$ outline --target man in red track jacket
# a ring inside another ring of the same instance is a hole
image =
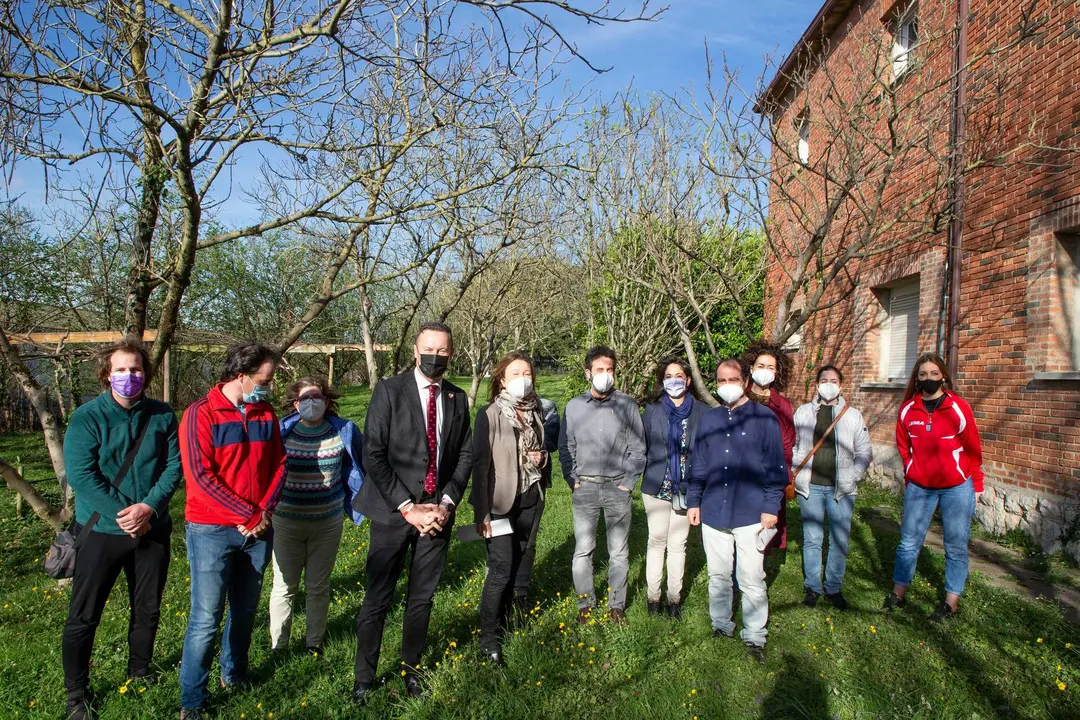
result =
[[[217,632],[228,600],[229,615],[226,621],[220,659],[222,687],[246,682],[250,641],[264,573],[272,552],[271,514],[279,498],[285,474],[285,455],[274,410],[269,402],[270,387],[279,358],[275,351],[263,345],[240,345],[228,349],[220,384],[186,410],[180,425],[181,456],[186,486],[186,532],[190,572],[191,611],[183,650],[180,678],[182,718],[197,718],[209,698],[207,684]]]

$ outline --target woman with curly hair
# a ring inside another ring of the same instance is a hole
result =
[[[783,394],[791,373],[791,360],[780,345],[762,340],[754,343],[747,349],[742,358],[743,363],[750,368],[751,375],[746,394],[750,399],[771,409],[779,421],[786,464],[790,473],[793,451],[796,441],[793,405]],[[781,503],[777,527],[778,533],[768,549],[776,548],[786,549],[787,539],[786,516],[786,503]]]
[[[352,507],[352,500],[364,481],[362,432],[354,423],[337,415],[337,401],[341,396],[324,377],[304,377],[288,384],[282,407],[293,412],[280,420],[281,436],[287,458],[287,472],[280,502],[274,515],[273,584],[269,606],[271,646],[274,651],[286,650],[290,640],[294,600],[298,596],[302,575],[306,597],[306,647],[311,654],[321,656],[330,602],[330,578],[337,556],[343,529],[343,517],[347,514],[354,524],[360,525],[364,516]]]

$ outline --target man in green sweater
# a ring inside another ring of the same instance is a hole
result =
[[[64,454],[68,480],[75,495],[76,523],[82,528],[98,516],[78,547],[69,612],[63,635],[63,655],[68,717],[77,720],[91,717],[87,692],[94,637],[107,599],[121,571],[126,576],[130,606],[128,677],[136,680],[148,677],[170,557],[171,518],[168,505],[182,478],[176,415],[170,405],[144,397],[144,390],[150,379],[149,354],[139,340],[124,340],[98,353],[98,377],[106,391],[73,412],[65,435]],[[118,488],[112,486],[128,454],[135,445],[144,425],[146,431]]]

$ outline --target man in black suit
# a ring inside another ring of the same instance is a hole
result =
[[[445,565],[455,508],[464,495],[472,464],[471,422],[466,392],[442,379],[454,352],[451,329],[440,323],[427,323],[421,326],[414,346],[415,369],[377,383],[367,413],[364,432],[364,461],[367,477],[354,499],[354,507],[371,520],[365,599],[356,619],[357,645],[353,699],[361,702],[374,684],[383,633],[385,617],[409,550],[411,554],[407,603],[402,632],[401,657],[406,689],[411,696],[423,694],[415,671],[424,650],[433,597]]]

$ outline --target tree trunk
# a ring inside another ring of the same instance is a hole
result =
[[[34,377],[23,361],[17,349],[9,342],[6,329],[0,326],[0,353],[36,412],[43,430],[46,444],[52,465],[63,494],[64,508],[70,504],[70,489],[67,483],[63,451],[62,428],[61,424],[49,407],[47,394]]]
[[[165,297],[162,306],[157,338],[151,349],[151,365],[154,370],[160,367],[177,331],[182,299],[189,285],[195,262],[201,224],[201,203],[192,173],[190,149],[187,145],[181,144],[179,152],[180,157],[179,166],[175,174],[180,202],[183,213],[183,223],[180,246],[176,255],[174,270],[170,277]]]
[[[49,525],[55,532],[59,533],[70,518],[70,511],[66,508],[58,508],[52,505],[4,459],[0,457],[0,474],[3,478],[7,487],[23,498],[38,517]]]
[[[133,238],[132,259],[125,310],[125,333],[141,338],[146,327],[149,298],[154,286],[151,271],[152,243],[158,220],[163,191],[169,174],[163,163],[159,121],[150,108],[143,108],[142,113],[143,137],[143,153],[140,165],[141,185],[141,198]],[[140,0],[129,7],[133,15],[130,27],[130,59],[134,77],[133,90],[141,102],[149,103],[153,101],[147,71],[147,53],[148,47],[145,0]]]
[[[371,330],[371,315],[373,304],[367,291],[367,286],[363,285],[360,289],[360,295],[362,311],[361,316],[361,328],[364,345],[367,368],[368,386],[373,389],[380,379],[377,361],[375,354],[374,340]]]
[[[701,397],[705,399],[708,404],[714,407],[718,406],[719,402],[711,391],[701,372],[698,359],[694,349],[691,336],[682,316],[673,300],[671,300],[672,312],[675,319],[686,355],[687,361],[691,368],[692,379],[697,388]]]
[[[473,371],[468,395],[470,407],[475,407],[483,370],[478,362],[472,364]]]

